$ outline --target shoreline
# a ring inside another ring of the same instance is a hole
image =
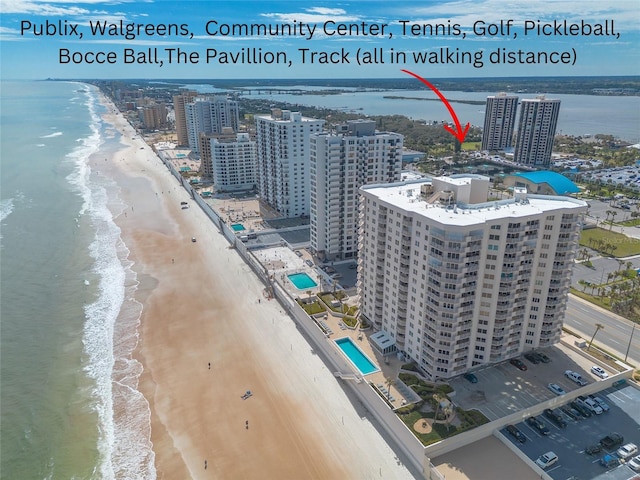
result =
[[[150,404],[151,436],[158,478],[369,478],[386,472],[385,478],[413,478],[373,426],[354,408],[341,385],[316,355],[291,320],[274,301],[260,301],[264,287],[197,205],[182,211],[180,203],[191,199],[155,154],[100,91],[100,98],[113,113],[102,116],[123,138],[123,148],[114,154],[108,173],[119,186],[121,199],[129,207],[114,220],[119,227],[139,282],[135,297],[143,306],[138,332],[140,337],[133,356],[143,365],[138,388]],[[249,389],[254,394],[245,400],[240,397]]]

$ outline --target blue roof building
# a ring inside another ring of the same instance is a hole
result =
[[[550,171],[536,171],[532,172],[527,172],[517,173],[507,176],[504,181],[505,186],[520,187],[526,187],[529,193],[549,195],[568,195],[578,193],[580,190],[576,184],[563,175]]]

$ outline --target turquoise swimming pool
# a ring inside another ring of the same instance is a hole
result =
[[[241,223],[237,223],[235,224],[231,224],[231,228],[236,232],[240,231],[244,231],[245,229],[244,225],[240,224]]]
[[[353,365],[360,371],[362,375],[367,375],[379,371],[379,369],[366,355],[349,337],[334,340],[336,344]]]
[[[287,276],[293,285],[299,290],[303,290],[315,287],[318,285],[307,273],[302,272],[302,273],[291,274]]]

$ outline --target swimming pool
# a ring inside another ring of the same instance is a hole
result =
[[[348,336],[340,339],[334,340],[336,344],[353,365],[360,371],[362,375],[367,375],[376,372],[380,370],[366,355]]]
[[[238,223],[234,224],[231,224],[231,227],[234,231],[238,232],[239,231],[244,231],[245,229],[245,228],[242,224]]]
[[[315,287],[318,285],[307,273],[302,272],[302,273],[291,274],[287,276],[293,285],[299,290],[303,290]]]

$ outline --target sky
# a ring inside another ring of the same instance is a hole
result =
[[[404,68],[429,78],[468,77],[640,75],[640,0],[565,0],[543,1],[501,0],[434,0],[270,1],[162,1],[90,0],[75,2],[64,0],[2,0],[0,7],[0,75],[1,79],[84,78],[228,79],[267,78],[400,78]],[[104,34],[91,31],[97,25],[108,26]],[[120,27],[136,29],[126,39]],[[578,33],[569,36],[564,24]],[[604,35],[584,35],[589,30]],[[540,35],[537,27],[546,28]]]

